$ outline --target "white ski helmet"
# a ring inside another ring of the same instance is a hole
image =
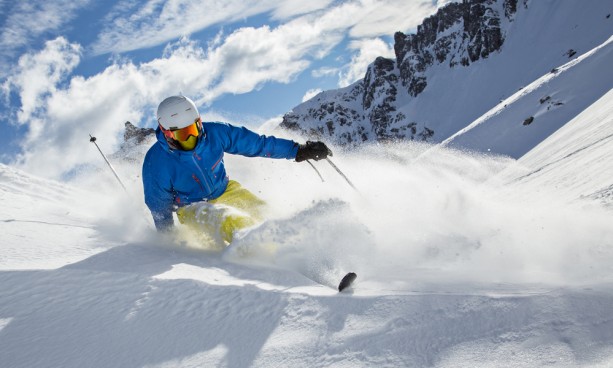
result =
[[[196,106],[192,100],[184,96],[172,96],[163,100],[159,105],[157,111],[157,119],[160,126],[166,130],[174,130],[184,128],[194,123],[200,116]]]

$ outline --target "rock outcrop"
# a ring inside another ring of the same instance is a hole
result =
[[[399,100],[400,95],[415,98],[428,87],[428,75],[433,66],[446,65],[451,68],[465,67],[498,51],[503,45],[505,36],[501,26],[503,19],[511,23],[516,13],[519,0],[465,0],[459,3],[452,3],[442,8],[435,14],[425,19],[414,34],[406,35],[398,31],[394,37],[395,60],[379,57],[370,65],[363,79],[346,88],[324,92],[297,107],[283,117],[282,128],[298,131],[313,138],[326,138],[338,144],[349,145],[366,141],[411,140],[429,140],[435,132],[423,122],[410,121],[398,108],[406,103],[406,98]],[[525,7],[527,0],[522,0]]]

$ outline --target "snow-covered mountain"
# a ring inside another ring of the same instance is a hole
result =
[[[466,127],[496,106],[506,106],[517,92],[544,78],[556,77],[555,90],[539,91],[535,106],[526,117],[512,116],[507,123],[522,127],[523,133],[512,138],[515,151],[489,142],[477,144],[454,138],[455,145],[482,150],[488,149],[518,157],[575,116],[613,87],[613,75],[607,67],[613,64],[607,41],[613,33],[613,3],[606,0],[582,1],[531,0],[467,0],[449,4],[424,21],[415,34],[395,34],[395,59],[377,58],[370,66],[363,80],[345,88],[323,92],[295,108],[283,118],[282,127],[341,144],[358,144],[365,141],[422,140],[433,142],[442,142]],[[556,110],[548,116],[556,120],[555,126],[542,121],[538,108]],[[515,146],[516,140],[531,135],[532,145]],[[565,73],[566,69],[580,61],[582,65],[571,73]],[[497,130],[494,135],[504,141],[506,131]],[[537,119],[533,125],[522,124],[531,116]],[[601,45],[599,52],[591,51]],[[585,88],[591,90],[584,96]],[[590,83],[597,83],[592,89]]]

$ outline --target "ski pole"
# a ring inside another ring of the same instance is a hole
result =
[[[309,165],[314,169],[319,176],[322,182],[326,182],[325,181],[323,177],[319,171],[314,165],[314,164],[309,161],[311,160],[306,160]]]
[[[99,146],[97,145],[96,141],[96,137],[93,137],[90,133],[90,142],[94,144],[106,162],[108,166],[113,173],[115,177],[126,193],[127,193],[127,189],[126,188],[120,179],[117,173],[107,158],[101,150]]]
[[[344,173],[327,157],[326,158],[326,159],[331,166],[342,176],[353,189],[359,192],[357,189]]]

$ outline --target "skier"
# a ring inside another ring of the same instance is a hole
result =
[[[236,230],[255,224],[260,218],[260,211],[264,202],[235,181],[228,178],[223,159],[225,152],[251,157],[264,157],[280,159],[293,159],[297,162],[311,159],[316,160],[324,159],[332,153],[324,143],[309,141],[302,145],[290,140],[260,135],[243,127],[237,127],[226,123],[212,122],[203,123],[197,108],[192,100],[183,96],[171,96],[161,102],[157,111],[158,126],[156,130],[157,141],[148,151],[144,160],[142,172],[145,202],[151,212],[157,231],[166,231],[174,228],[173,211],[176,211],[179,222],[205,230],[217,240],[229,244]]]

